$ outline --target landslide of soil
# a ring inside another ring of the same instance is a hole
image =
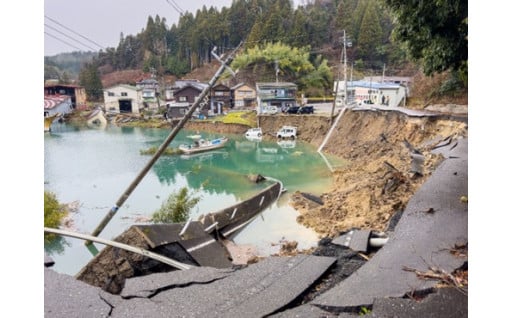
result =
[[[348,164],[333,171],[334,186],[320,195],[323,206],[306,198],[299,191],[293,194],[290,204],[300,212],[298,222],[316,231],[320,236],[329,237],[337,236],[341,232],[354,228],[382,231],[386,229],[392,216],[404,208],[413,194],[428,178],[443,159],[441,155],[436,155],[429,153],[435,143],[447,138],[467,137],[467,117],[463,115],[456,118],[448,116],[456,114],[450,108],[444,107],[447,111],[442,117],[410,117],[402,113],[387,111],[361,111],[347,110],[344,114],[324,147],[323,151],[347,160]],[[293,125],[298,127],[298,138],[319,147],[328,132],[330,125],[330,117],[319,115],[278,115],[259,117],[259,124],[264,132],[274,132],[283,125]],[[192,122],[188,122],[187,128],[228,133],[243,133],[248,127]],[[421,152],[425,157],[422,175],[411,173],[411,153],[405,141]],[[276,138],[268,133],[263,138]],[[468,106],[463,106],[466,114]]]

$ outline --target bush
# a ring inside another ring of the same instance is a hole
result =
[[[57,228],[59,227],[61,223],[63,218],[67,215],[67,211],[64,205],[60,204],[57,199],[55,194],[46,190],[44,193],[44,227]]]
[[[199,197],[193,197],[188,194],[188,190],[185,186],[177,192],[172,193],[166,201],[162,204],[161,208],[153,213],[151,220],[155,223],[178,223],[186,221],[188,219],[190,211],[199,201]]]

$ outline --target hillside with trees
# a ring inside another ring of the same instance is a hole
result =
[[[141,32],[134,35],[120,34],[119,46],[101,51],[81,69],[90,75],[81,75],[81,79],[92,77],[91,68],[97,69],[97,75],[104,78],[114,73],[137,70],[147,73],[154,73],[160,78],[181,78],[216,61],[210,53],[215,46],[219,55],[231,50],[243,41],[242,56],[235,64],[241,71],[238,80],[275,78],[277,67],[283,79],[296,81],[307,94],[329,94],[334,76],[338,72],[344,32],[350,45],[347,49],[347,56],[351,73],[355,78],[385,73],[387,75],[412,76],[423,70],[427,76],[449,71],[448,83],[442,90],[449,91],[465,90],[467,86],[467,3],[461,2],[438,1],[430,3],[400,0],[313,0],[295,8],[291,0],[233,0],[231,7],[219,9],[204,6],[195,13],[185,12],[177,22],[169,26],[164,18],[150,16]],[[290,60],[295,53],[299,64]],[[248,78],[241,78],[243,73]]]

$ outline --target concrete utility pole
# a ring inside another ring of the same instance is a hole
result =
[[[347,42],[345,30],[343,30],[343,46],[344,66],[344,106],[348,105],[347,104],[347,94],[348,96],[347,87],[347,59],[346,52]]]
[[[344,89],[343,106],[347,106],[347,61],[346,52],[347,42],[346,33],[344,29],[343,31],[343,44],[342,53],[340,57],[340,65],[341,66],[342,62],[344,66]],[[335,87],[335,96],[333,100],[333,103],[331,113],[331,126],[333,121],[334,111],[339,92],[340,71],[340,67],[338,69],[338,76],[337,81]]]

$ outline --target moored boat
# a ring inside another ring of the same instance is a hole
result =
[[[225,146],[229,139],[225,137],[216,138],[214,139],[205,139],[198,135],[187,136],[194,141],[190,144],[183,144],[178,147],[184,154],[190,154],[207,151],[216,149],[221,148]]]

